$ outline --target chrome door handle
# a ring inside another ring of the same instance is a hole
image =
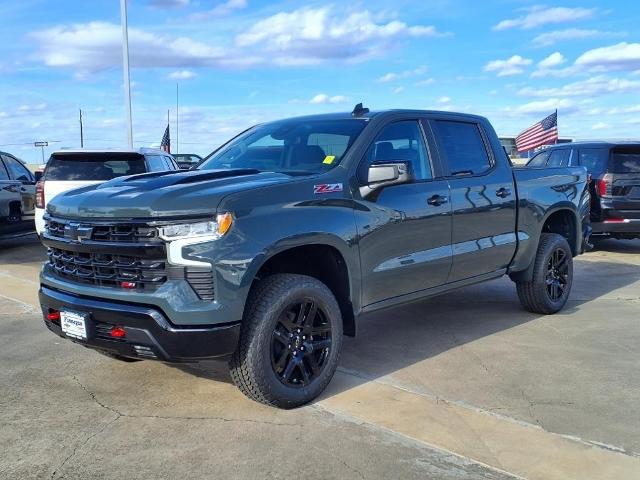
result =
[[[428,204],[434,206],[439,206],[443,204],[448,202],[448,197],[439,195],[436,194],[429,198],[427,201]]]

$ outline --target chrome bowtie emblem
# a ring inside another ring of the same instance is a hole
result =
[[[85,240],[90,240],[93,232],[93,227],[88,226],[77,223],[67,223],[64,228],[64,237],[72,241],[81,242]]]

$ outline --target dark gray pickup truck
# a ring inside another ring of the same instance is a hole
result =
[[[352,113],[309,116],[262,124],[246,130],[211,154],[195,171],[145,173],[63,193],[48,203],[43,241],[50,257],[42,270],[40,298],[46,326],[58,335],[122,360],[152,359],[178,363],[228,355],[233,382],[251,399],[289,409],[314,399],[328,384],[338,364],[343,335],[355,335],[358,321],[364,314],[508,274],[516,284],[521,304],[530,311],[549,315],[565,306],[572,284],[572,258],[582,252],[589,234],[587,176],[584,167],[516,169],[511,164],[488,120],[479,116],[441,112],[397,110],[371,113],[359,105]]]

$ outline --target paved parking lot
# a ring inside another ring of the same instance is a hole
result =
[[[29,237],[0,244],[0,478],[398,478],[469,479],[528,478],[535,479],[640,478],[640,241],[602,241],[597,250],[577,259],[574,289],[567,308],[558,315],[546,317],[523,312],[508,278],[473,287],[370,317],[362,323],[358,338],[346,340],[340,370],[326,393],[313,405],[287,412],[267,408],[245,399],[231,384],[224,364],[213,362],[177,367],[151,362],[123,364],[52,336],[42,325],[37,306],[37,272],[45,253],[34,238]]]

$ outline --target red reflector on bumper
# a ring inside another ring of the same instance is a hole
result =
[[[136,288],[136,283],[134,282],[123,281],[122,283],[121,281],[121,287],[127,289],[131,289]]]
[[[55,310],[51,310],[46,316],[47,320],[52,321],[60,321],[60,312]]]
[[[126,332],[124,328],[120,327],[113,327],[110,332],[110,335],[115,338],[123,338],[126,336]]]

